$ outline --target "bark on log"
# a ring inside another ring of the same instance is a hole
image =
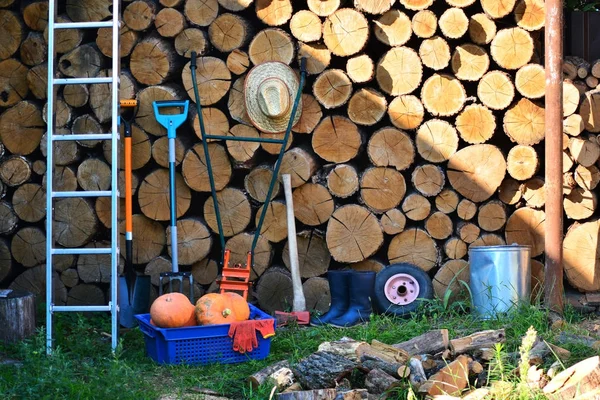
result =
[[[584,393],[588,395],[598,394],[597,382],[600,375],[600,358],[596,356],[582,361],[563,371],[557,375],[544,387],[543,392],[553,398],[560,399],[565,399],[572,398],[580,393]]]
[[[327,226],[326,240],[328,248],[332,256],[336,261],[349,263],[361,261],[371,256],[380,248],[383,243],[383,232],[380,224],[376,217],[369,211],[365,208],[357,205],[347,205],[338,208],[332,215]]]
[[[380,369],[376,368],[371,370],[367,375],[365,382],[365,387],[369,393],[376,394],[381,394],[401,385],[401,382],[397,379]]]
[[[455,339],[450,340],[450,348],[453,354],[460,354],[469,353],[478,349],[492,347],[499,343],[503,343],[506,341],[506,337],[504,329],[500,329],[498,330],[489,330],[477,332],[471,335]]]
[[[416,265],[425,271],[429,271],[438,264],[440,256],[438,247],[435,242],[423,229],[416,228],[406,230],[394,237],[390,243],[388,250],[388,258],[391,263],[396,263],[407,262]]]
[[[341,356],[325,352],[316,352],[303,359],[292,368],[294,374],[303,387],[310,389],[325,388],[335,387],[337,382],[346,376],[356,367],[355,363]]]
[[[15,343],[27,338],[35,333],[36,320],[35,315],[35,298],[33,293],[21,290],[14,290],[4,298],[0,298],[0,322],[4,328],[0,332],[0,339],[5,343]]]
[[[411,356],[419,354],[437,354],[449,348],[449,335],[447,329],[441,329],[439,330],[433,330],[418,336],[410,340],[392,345],[395,347],[404,350]]]
[[[293,381],[293,376],[290,377],[286,372],[283,377],[281,373],[283,369],[288,371],[291,373],[289,361],[285,360],[276,363],[264,368],[248,377],[246,381],[250,382],[254,389],[256,388],[264,383],[267,383],[270,379],[274,380],[280,390],[285,386],[289,386]],[[285,379],[279,380],[285,377]]]
[[[362,354],[363,349],[369,346],[366,342],[361,341],[357,341],[348,337],[344,337],[339,340],[328,342],[324,342],[319,345],[318,350],[320,352],[325,352],[341,356],[355,362],[360,360],[360,354]]]

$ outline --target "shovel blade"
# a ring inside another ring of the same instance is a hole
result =
[[[137,326],[137,321],[134,316],[137,314],[149,313],[150,293],[150,286],[151,282],[149,276],[139,276],[135,280],[132,290],[128,285],[126,277],[120,277],[118,283],[119,324],[127,329]]]

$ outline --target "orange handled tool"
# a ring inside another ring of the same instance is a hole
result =
[[[122,117],[124,129],[124,162],[125,184],[125,197],[126,241],[126,263],[128,263],[127,268],[128,271],[133,271],[132,260],[132,139],[131,122]],[[137,105],[137,100],[133,99],[134,100],[120,100],[120,108],[135,108]]]

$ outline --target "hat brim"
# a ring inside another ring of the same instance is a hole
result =
[[[267,133],[280,133],[286,130],[290,119],[296,94],[299,86],[298,78],[294,72],[288,65],[281,62],[274,61],[262,63],[252,68],[248,73],[245,79],[244,90],[245,103],[247,115],[254,126],[261,131]],[[290,106],[288,111],[279,118],[273,118],[263,113],[258,101],[258,91],[262,82],[269,78],[276,78],[282,81],[287,87],[290,98],[289,101]],[[296,124],[300,118],[302,111],[302,103],[300,99],[292,126]]]

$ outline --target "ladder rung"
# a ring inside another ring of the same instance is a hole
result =
[[[112,77],[93,77],[89,78],[70,78],[54,79],[53,82],[54,85],[63,85],[86,84],[91,84],[112,83]]]
[[[111,248],[53,248],[51,252],[54,255],[88,255],[86,254],[95,255],[111,254]]]
[[[108,140],[112,139],[112,134],[105,133],[103,134],[83,134],[61,135],[53,135],[52,138],[55,141],[70,141],[77,140],[81,141],[92,140]]]
[[[112,191],[60,191],[58,192],[52,192],[52,198],[63,198],[84,197],[112,197]]]
[[[111,306],[109,305],[107,306],[53,306],[52,309],[53,312],[102,312],[111,311]]]
[[[82,29],[89,28],[109,28],[113,26],[113,20],[103,21],[79,22],[57,23],[54,24],[55,29],[75,29],[84,28]]]

